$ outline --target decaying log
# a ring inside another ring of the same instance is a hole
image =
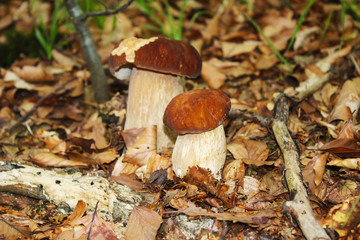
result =
[[[41,168],[22,164],[6,163],[0,161],[0,191],[13,193],[23,195],[44,201],[48,201],[57,205],[59,210],[65,213],[71,213],[79,199],[86,202],[88,211],[94,211],[97,202],[99,202],[97,209],[100,215],[107,220],[112,220],[121,218],[122,222],[126,222],[134,206],[146,201],[146,196],[132,190],[126,186],[115,183],[110,183],[106,178],[98,176],[86,176],[76,170],[71,171],[63,169],[59,170],[58,169],[46,170]]]

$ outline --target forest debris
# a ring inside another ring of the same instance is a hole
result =
[[[154,211],[146,207],[142,206],[135,206],[130,216],[126,230],[125,235],[125,239],[130,240],[134,239],[143,240],[154,240],[158,229],[163,221],[160,215]]]
[[[52,75],[46,74],[41,65],[35,66],[26,65],[21,68],[16,66],[12,69],[20,78],[26,81],[33,82],[33,83],[46,82],[53,82],[58,80]]]
[[[205,60],[202,65],[202,67],[201,76],[208,85],[211,88],[215,89],[219,89],[224,83],[226,79],[226,75],[220,71],[214,66],[209,62],[205,62]]]
[[[235,180],[239,181],[241,187],[243,184],[243,180],[245,173],[245,166],[242,160],[240,159],[235,159],[226,165],[223,170],[223,177],[222,179],[226,182],[231,180]]]
[[[75,228],[74,234],[74,238],[77,239],[85,238],[90,239],[99,239],[116,240],[118,239],[114,231],[109,222],[107,222],[100,216],[96,210],[95,211],[95,212],[89,214],[76,221],[77,224],[81,224],[85,227],[81,228]]]
[[[335,230],[339,235],[339,237],[350,237],[350,235],[359,235],[358,231],[352,231],[356,229],[360,221],[360,205],[358,201],[357,201],[355,197],[350,197],[352,198],[347,199],[341,204],[334,206],[328,213],[324,223],[324,227],[329,227]],[[353,206],[354,210],[350,210]],[[352,205],[356,204],[356,206]]]
[[[27,185],[29,190],[37,186],[41,186],[38,193],[34,192],[32,197],[52,202],[59,206],[67,205],[72,210],[80,199],[88,203],[88,210],[94,210],[98,201],[98,209],[100,214],[109,220],[121,216],[123,221],[127,220],[134,205],[142,201],[139,193],[131,191],[128,187],[117,184],[110,184],[107,179],[99,176],[85,176],[78,172],[71,173],[61,172],[39,168],[21,164],[14,164],[10,170],[0,171],[0,189],[6,189],[6,191],[11,191],[12,186],[23,186]],[[23,192],[16,191],[17,194],[28,195],[29,193],[25,188]],[[10,165],[0,162],[0,169]],[[70,209],[62,209],[67,211]]]
[[[256,165],[254,166],[270,165],[274,163],[271,161],[266,161],[267,158],[270,151],[268,148],[266,143],[258,141],[243,139],[239,137],[238,137],[227,145],[227,149],[232,153],[235,159],[241,159],[247,164]]]
[[[355,117],[360,106],[360,77],[359,77],[348,80],[347,80],[342,87],[337,101],[333,109],[330,114],[329,118],[329,122],[331,122],[335,120],[340,120],[347,121],[353,114]]]
[[[76,160],[67,159],[66,157],[52,153],[48,152],[42,152],[44,153],[39,153],[35,155],[31,160],[38,164],[43,166],[60,167],[77,167],[81,168],[88,167],[89,164],[85,162],[76,161]]]
[[[338,159],[334,159],[327,163],[327,165],[331,166],[344,167],[349,169],[353,169],[359,171],[360,171],[360,158],[352,158],[342,159],[336,158]]]
[[[297,148],[295,145],[287,128],[287,124],[289,113],[289,101],[283,96],[278,99],[276,106],[276,110],[275,117],[272,124],[272,128],[276,139],[281,150],[284,160],[285,169],[284,173],[288,188],[292,199],[284,203],[283,208],[295,217],[304,235],[308,239],[316,239],[314,238],[330,239],[325,231],[316,220],[309,201],[306,189],[302,182],[301,171],[299,163],[299,156]]]
[[[223,57],[226,58],[230,58],[240,54],[252,52],[257,47],[263,45],[263,43],[259,41],[257,41],[250,40],[242,43],[226,42],[225,41],[221,42],[221,46],[223,53]]]
[[[258,225],[264,224],[271,218],[276,217],[276,212],[272,209],[268,209],[257,211],[251,211],[242,213],[222,212],[224,213],[218,212],[211,212],[203,208],[196,206],[193,202],[188,202],[188,207],[184,209],[180,209],[179,212],[186,214],[186,215],[195,217],[200,216],[205,216],[214,218],[218,220],[223,220],[228,221],[239,222]]]
[[[310,191],[316,195],[318,195],[321,184],[323,177],[327,160],[329,156],[329,153],[324,153],[326,154],[317,155],[309,161],[305,168],[302,169],[302,174],[305,182],[307,182],[309,187]]]
[[[248,176],[245,176],[244,178],[244,182],[243,186],[244,192],[248,197],[249,198],[253,197],[255,195],[260,191],[259,188],[260,182],[256,178]]]

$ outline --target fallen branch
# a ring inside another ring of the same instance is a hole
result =
[[[306,239],[330,239],[326,232],[317,221],[314,215],[308,198],[307,191],[303,183],[300,166],[298,150],[287,128],[287,124],[290,104],[289,105],[289,100],[285,95],[281,94],[276,102],[275,115],[272,124],[272,129],[283,156],[284,164],[284,174],[290,194],[290,200],[283,203],[283,210],[290,213],[296,220]]]
[[[303,82],[295,89],[289,88],[275,96],[275,108],[274,117],[271,125],[274,135],[283,155],[284,165],[284,175],[290,194],[290,201],[283,202],[283,210],[294,217],[302,231],[306,239],[330,239],[326,232],[317,221],[313,213],[308,196],[307,191],[302,179],[298,149],[287,128],[287,123],[289,115],[290,99],[297,104],[320,89],[330,80],[332,75],[331,66],[336,60],[349,54],[351,47],[347,47],[335,52],[317,62],[315,65],[323,74],[320,76],[314,72],[309,71],[307,80]]]

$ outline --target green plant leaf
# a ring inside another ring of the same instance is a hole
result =
[[[293,70],[293,67],[291,65],[282,55],[275,47],[270,40],[264,33],[260,27],[256,24],[254,20],[247,15],[245,15],[256,29],[265,40],[268,44],[272,50],[281,61],[284,64],[289,68],[292,70]]]

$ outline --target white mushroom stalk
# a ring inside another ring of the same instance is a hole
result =
[[[226,139],[224,130],[223,125],[219,125],[218,127],[212,130],[205,132],[201,133],[180,135],[177,138],[174,149],[172,155],[172,167],[175,173],[179,177],[184,177],[188,171],[189,167],[198,166],[210,170],[215,178],[220,179],[221,177],[221,171],[225,161],[226,157]]]
[[[157,149],[159,153],[162,149],[162,147],[168,147],[173,146],[176,138],[176,133],[172,132],[164,125],[162,120],[163,114],[167,105],[171,100],[174,97],[182,92],[182,87],[179,83],[177,76],[133,68],[130,80],[127,107],[127,112],[125,124],[125,129],[137,128],[141,128],[145,126],[157,125]]]

